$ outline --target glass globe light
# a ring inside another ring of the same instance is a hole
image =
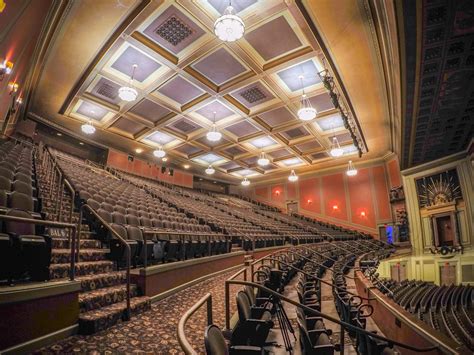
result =
[[[134,88],[126,86],[122,87],[120,87],[118,91],[118,94],[120,98],[121,99],[128,102],[135,101],[138,95],[138,92]]]
[[[207,139],[210,141],[215,142],[219,141],[222,137],[222,133],[217,131],[215,124],[214,124],[211,129],[206,135]]]
[[[162,148],[161,146],[158,150],[154,150],[153,152],[153,155],[158,158],[162,158],[165,157],[166,153]]]
[[[241,183],[243,186],[248,186],[250,185],[250,181],[245,177]]]
[[[331,146],[330,155],[333,157],[339,157],[343,155],[344,154],[344,150],[341,148],[337,139],[334,135]]]
[[[214,31],[217,37],[223,41],[228,42],[233,42],[241,38],[245,31],[245,25],[241,18],[236,15],[233,6],[228,6],[225,10],[223,15],[216,20],[214,24]]]
[[[215,169],[210,165],[205,171],[206,174],[211,175],[215,173]]]
[[[264,152],[263,151],[260,155],[259,159],[257,161],[258,165],[263,166],[265,166],[269,164],[270,160],[266,157]]]
[[[350,160],[348,164],[348,168],[346,172],[347,176],[356,176],[358,172],[354,165],[353,164],[351,160]]]
[[[296,182],[298,180],[298,176],[296,174],[294,170],[291,170],[291,172],[288,178],[289,181],[292,182]]]
[[[299,119],[303,121],[308,121],[312,120],[316,117],[317,111],[311,104],[309,100],[306,95],[307,94],[303,94],[301,100],[300,104],[300,108],[297,113]]]
[[[81,128],[82,132],[84,132],[86,134],[94,134],[96,130],[94,126],[93,126],[91,121],[88,121],[88,122],[82,125]]]

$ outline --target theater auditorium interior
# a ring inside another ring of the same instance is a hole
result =
[[[287,354],[473,354],[474,345],[474,1],[465,0],[0,0],[0,354],[203,354],[214,355]]]

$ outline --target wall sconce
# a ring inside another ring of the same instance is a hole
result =
[[[280,191],[278,190],[276,190],[275,193],[278,197],[280,195]]]
[[[337,204],[336,204],[332,206],[333,211],[338,211],[338,209],[339,209]]]
[[[12,70],[13,66],[13,63],[10,61],[6,60],[2,63],[0,63],[0,81],[4,79],[5,76],[10,74]]]
[[[12,95],[16,93],[18,91],[19,87],[18,83],[14,82],[10,82],[9,85],[10,89],[10,93],[8,94]]]
[[[308,199],[307,202],[307,204],[312,204],[312,200],[310,199]]]
[[[11,108],[11,112],[14,113],[16,112],[20,105],[21,106],[23,102],[23,101],[21,97],[18,97],[17,99],[12,102]]]
[[[361,217],[365,218],[366,216],[366,212],[365,211],[361,211],[360,214]]]

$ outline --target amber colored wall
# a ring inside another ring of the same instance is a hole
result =
[[[177,185],[192,188],[193,186],[193,175],[174,169],[174,174],[172,176],[168,174],[168,167],[165,173],[161,173],[161,166],[153,164],[135,157],[134,158],[133,162],[128,160],[128,155],[124,153],[112,150],[109,150],[107,161],[107,165],[115,168],[141,176],[155,179]]]
[[[302,176],[295,184],[283,179],[272,184],[256,185],[246,190],[245,195],[260,201],[286,210],[286,202],[297,201],[300,213],[312,217],[352,229],[356,229],[378,235],[377,226],[392,221],[391,209],[389,201],[389,190],[391,186],[398,186],[401,182],[398,161],[393,158],[386,163],[382,161],[358,169],[358,174],[354,177],[348,177],[345,173],[345,168],[325,173],[318,173]]]

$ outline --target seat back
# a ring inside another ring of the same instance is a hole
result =
[[[239,318],[239,322],[244,324],[247,319],[251,319],[251,306],[248,297],[244,291],[239,291],[236,297],[237,306]]]
[[[207,327],[205,331],[204,337],[206,352],[207,355],[228,355],[229,353],[227,345],[224,337],[221,330],[215,325],[213,324]]]
[[[12,233],[18,235],[35,235],[35,226],[34,224],[18,222],[8,221],[5,224],[5,229],[7,233]],[[16,217],[29,218],[33,217],[26,211],[14,209],[10,209],[5,215]]]
[[[13,191],[10,197],[10,207],[15,209],[19,209],[25,211],[34,211],[34,203],[32,197],[23,193],[17,191]]]

